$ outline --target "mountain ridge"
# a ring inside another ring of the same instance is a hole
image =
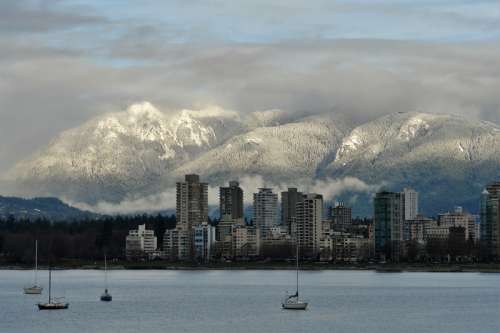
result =
[[[288,184],[307,188],[315,181],[355,178],[369,185],[384,184],[385,188],[397,190],[408,185],[421,192],[422,207],[432,213],[457,205],[463,205],[470,210],[477,211],[474,206],[485,184],[500,177],[500,127],[492,123],[446,114],[434,114],[422,112],[396,112],[362,124],[353,124],[332,113],[304,116],[292,115],[282,110],[259,111],[244,115],[214,107],[200,111],[188,110],[165,114],[148,102],[131,105],[126,111],[108,113],[90,120],[79,127],[63,132],[46,147],[21,162],[8,173],[7,179],[16,183],[20,194],[55,196],[92,205],[103,201],[113,203],[143,198],[170,188],[187,173],[198,173],[215,187],[235,178],[260,176],[265,184],[283,187]],[[360,194],[368,198],[374,193],[357,193],[354,189],[346,188],[338,197],[347,201]],[[359,210],[368,213],[369,209],[365,207]]]

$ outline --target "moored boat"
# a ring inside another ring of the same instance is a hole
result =
[[[33,285],[26,287],[23,288],[24,292],[24,294],[31,295],[38,295],[42,293],[43,289],[43,287],[39,286],[37,282],[38,262],[38,242],[39,241],[35,240],[35,258],[34,277],[34,281]]]

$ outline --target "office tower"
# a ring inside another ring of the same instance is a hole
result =
[[[177,227],[183,228],[185,230],[191,230],[192,227],[208,221],[208,183],[201,183],[198,175],[185,175],[185,182],[177,182],[176,191],[176,209]]]
[[[282,213],[281,218],[282,224],[286,229],[290,235],[292,230],[291,231],[292,224],[296,216],[296,207],[297,203],[303,199],[303,194],[297,191],[297,188],[288,188],[288,190],[281,193],[281,197]]]
[[[404,220],[414,220],[418,214],[418,192],[417,192],[410,188],[404,188],[403,192],[402,192],[404,203]]]
[[[400,251],[400,243],[402,239],[403,206],[403,197],[402,193],[388,192],[384,191],[376,194],[374,201],[374,216],[375,238],[375,250],[377,255],[382,257],[389,258],[393,261],[399,261]]]
[[[334,230],[345,231],[349,229],[352,223],[352,210],[350,207],[346,207],[342,201],[334,206],[331,210],[331,217],[333,224]]]
[[[239,183],[236,181],[230,181],[228,187],[220,187],[220,219],[223,219],[224,216],[227,216],[234,220],[237,219],[241,219],[244,217],[243,194],[243,190],[239,187]]]
[[[294,226],[292,226],[293,237],[295,241],[298,241],[301,254],[303,256],[314,258],[320,253],[322,233],[323,217],[323,197],[318,194],[311,193],[309,194],[304,194],[303,199],[296,204],[296,216]]]
[[[481,235],[480,239],[481,243],[481,254],[484,259],[492,259],[500,257],[500,182],[494,182],[487,186],[481,197],[480,224],[480,231]]]
[[[145,255],[152,255],[157,249],[157,238],[155,235],[153,230],[147,230],[145,224],[143,224],[138,226],[138,228],[134,230],[130,230],[126,238],[126,257],[130,259],[133,258],[141,257]]]
[[[254,225],[260,229],[262,238],[266,238],[268,230],[273,226],[276,226],[278,223],[278,196],[272,192],[272,189],[268,188],[260,188],[258,193],[254,193],[253,217],[253,221]]]

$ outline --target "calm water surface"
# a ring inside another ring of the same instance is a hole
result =
[[[55,296],[65,296],[70,305],[67,311],[39,311],[34,304],[47,299],[46,289],[43,296],[22,295],[22,287],[31,281],[32,273],[28,271],[0,271],[0,332],[148,332],[260,332],[442,332],[500,332],[500,274],[460,273],[380,273],[365,271],[326,271],[301,273],[302,294],[310,303],[310,309],[299,312],[281,310],[280,303],[285,291],[294,289],[294,271],[109,271],[109,286],[114,299],[111,303],[100,302],[99,297],[103,290],[103,272],[77,270],[55,271],[53,275]],[[47,286],[46,271],[41,271],[42,283]]]

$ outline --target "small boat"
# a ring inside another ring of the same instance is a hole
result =
[[[48,303],[39,303],[38,306],[39,310],[55,310],[68,309],[69,305],[69,303],[61,302],[50,302]]]
[[[108,288],[107,271],[107,264],[106,255],[104,256],[105,270],[105,289],[104,293],[100,296],[100,300],[105,302],[109,302],[112,301],[112,295],[108,292]]]
[[[63,302],[58,301],[58,300],[54,301],[51,296],[51,275],[50,254],[49,256],[49,265],[48,269],[49,273],[49,277],[48,302],[46,303],[38,303],[37,305],[40,311],[41,310],[55,310],[68,309],[69,305],[69,303]]]
[[[304,302],[299,299],[299,245],[297,240],[296,259],[296,293],[292,295],[288,295],[282,303],[282,307],[283,309],[292,310],[306,310],[308,303]]]
[[[38,242],[39,241],[35,240],[35,260],[34,277],[34,281],[33,285],[26,287],[22,288],[24,289],[24,293],[30,295],[38,295],[42,293],[43,289],[43,287],[39,286],[37,282],[38,260],[38,255],[37,257],[38,249]]]

